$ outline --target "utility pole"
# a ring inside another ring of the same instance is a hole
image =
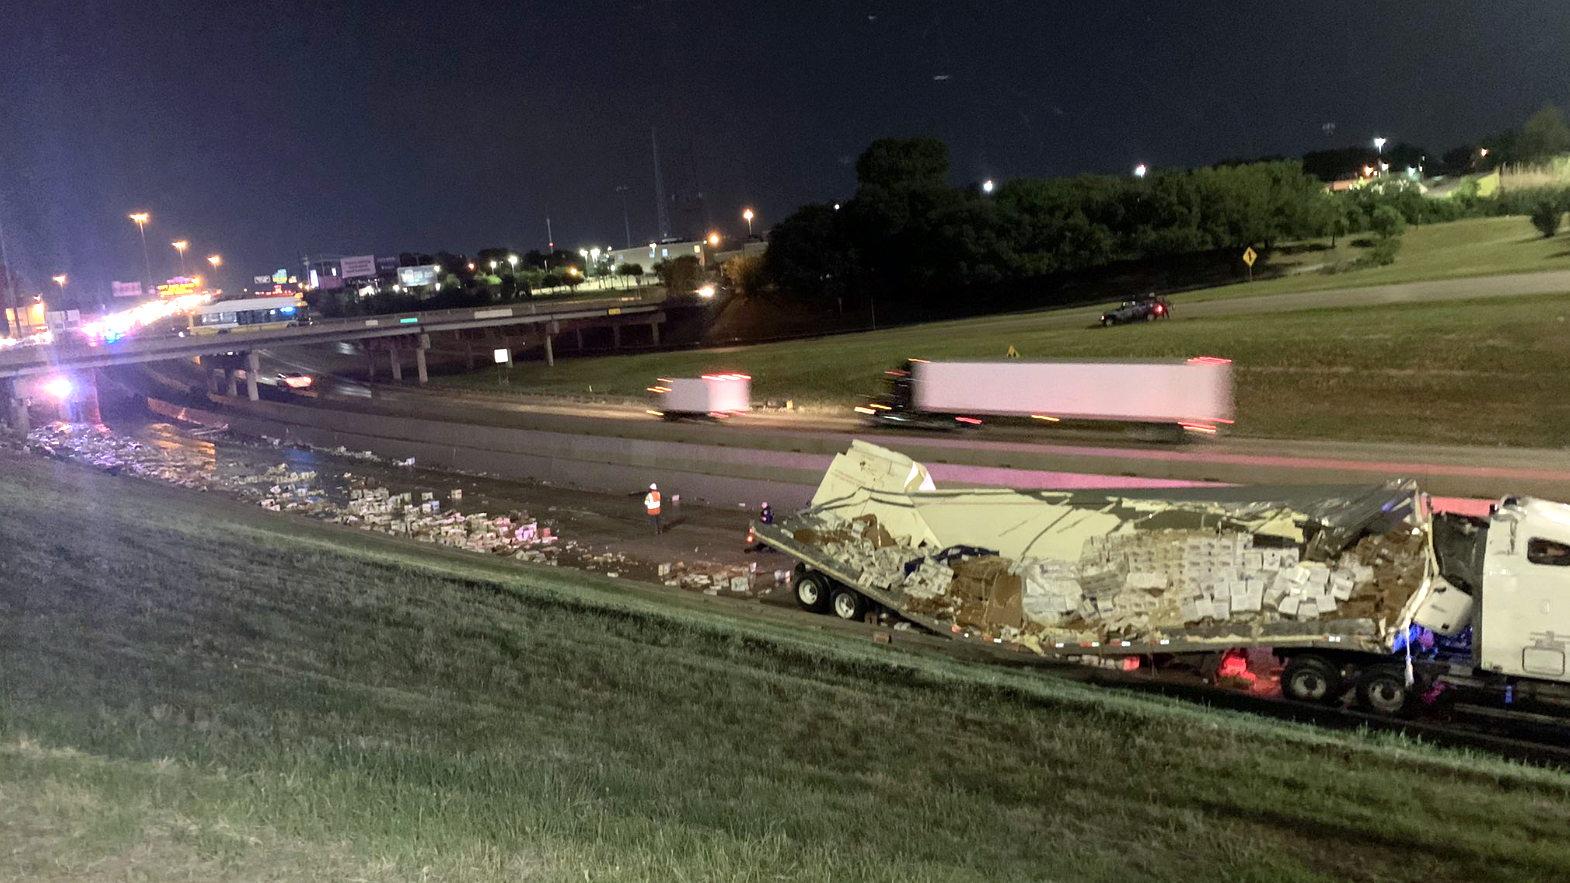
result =
[[[630,188],[626,185],[619,185],[615,189],[622,197],[624,212],[624,226],[626,238],[626,248],[630,249],[631,245],[630,228],[630,222],[627,203],[627,193]]]
[[[651,126],[651,143],[654,167],[654,180],[657,202],[657,223],[660,240],[667,240],[671,238],[669,216],[666,204],[655,130]]]

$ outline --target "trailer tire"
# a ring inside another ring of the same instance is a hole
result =
[[[1331,704],[1339,698],[1343,691],[1343,680],[1339,669],[1333,663],[1318,655],[1306,654],[1291,657],[1281,673],[1280,682],[1283,693],[1288,699],[1315,704]]]
[[[860,621],[864,618],[867,608],[866,599],[859,593],[849,588],[840,588],[833,593],[832,600],[832,608],[835,615],[843,620],[852,621]]]
[[[1391,664],[1382,664],[1363,669],[1358,678],[1356,692],[1359,707],[1371,713],[1391,717],[1401,716],[1408,708],[1413,694],[1406,682],[1405,671],[1402,666]]]
[[[831,584],[828,578],[820,574],[808,572],[799,576],[794,587],[797,603],[805,610],[816,613],[824,613],[828,608],[831,592]]]

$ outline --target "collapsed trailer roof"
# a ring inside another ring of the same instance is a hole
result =
[[[894,536],[903,536],[913,545],[981,547],[1011,558],[1076,558],[1085,538],[1139,530],[1225,528],[1307,545],[1307,551],[1316,557],[1336,554],[1367,532],[1383,533],[1413,516],[1418,490],[1410,480],[1368,485],[1301,485],[1052,491],[981,488],[936,490],[922,465],[890,450],[856,441],[849,451],[836,457],[805,515],[831,519],[847,519],[871,514]]]

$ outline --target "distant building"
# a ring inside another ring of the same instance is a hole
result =
[[[762,255],[767,249],[767,243],[760,240],[753,240],[740,243],[733,241],[722,241],[719,246],[710,246],[707,241],[682,240],[662,243],[649,243],[645,245],[626,249],[615,249],[607,252],[606,262],[613,268],[621,264],[640,264],[646,272],[652,272],[655,265],[663,261],[689,255],[697,258],[701,266],[716,267],[733,258],[741,256]]]

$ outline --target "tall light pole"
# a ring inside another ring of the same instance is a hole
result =
[[[150,262],[145,235],[145,226],[150,218],[150,214],[146,212],[131,213],[128,217],[136,223],[141,234],[142,245],[144,253],[144,286],[150,286],[152,279],[150,267]]]
[[[58,284],[61,297],[61,303],[57,305],[57,309],[63,308],[64,299],[63,294],[64,288],[68,278],[66,274],[53,275],[52,279]]]
[[[189,245],[189,241],[181,239],[170,243],[176,249],[180,256],[181,273],[182,277],[188,277],[188,273],[185,262],[185,253]]]
[[[755,216],[753,210],[749,207],[744,210],[743,216],[747,223],[748,227],[748,236],[749,240],[752,238],[753,232],[752,222]]]
[[[631,245],[630,228],[630,221],[627,204],[627,193],[630,188],[626,185],[620,185],[615,188],[616,193],[621,193],[624,211],[624,227],[626,239],[626,248],[630,249]]]
[[[1385,166],[1382,160],[1382,147],[1386,144],[1388,139],[1384,137],[1374,137],[1373,142],[1378,158],[1376,162],[1376,167],[1378,171],[1383,171]]]

